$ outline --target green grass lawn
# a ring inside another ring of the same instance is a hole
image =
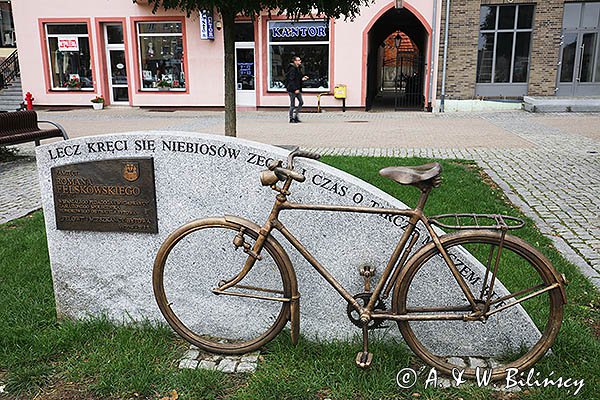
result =
[[[74,322],[56,320],[51,276],[42,213],[37,212],[29,216],[0,226],[0,386],[5,385],[7,393],[0,394],[0,399],[24,398],[65,399],[159,399],[176,389],[180,399],[377,399],[381,398],[466,399],[564,399],[570,397],[565,390],[553,388],[527,390],[516,394],[491,393],[488,389],[464,386],[458,389],[423,389],[424,378],[412,390],[400,390],[395,383],[396,372],[407,366],[418,368],[421,364],[404,345],[382,341],[374,342],[371,351],[377,356],[369,371],[358,370],[353,363],[359,343],[316,343],[302,339],[296,348],[290,344],[288,334],[284,333],[266,347],[257,373],[246,376],[235,376],[200,370],[178,370],[178,360],[187,346],[166,328],[142,324],[135,326],[119,326],[102,319]],[[535,366],[545,377],[553,371],[555,375],[585,380],[585,385],[578,397],[584,399],[600,399],[600,376],[598,364],[600,360],[600,295],[572,264],[565,261],[529,220],[527,226],[515,233],[539,248],[570,281],[564,321],[552,353]],[[521,216],[520,212],[509,205],[499,189],[482,182],[482,175],[473,163],[444,162],[444,184],[432,194],[426,210],[427,214],[450,212],[500,213]],[[414,207],[419,192],[411,187],[403,187],[378,175],[377,171],[384,166],[418,164],[430,160],[350,157],[325,157],[324,162],[360,177]]]

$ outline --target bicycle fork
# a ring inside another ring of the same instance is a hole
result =
[[[220,281],[217,288],[213,288],[212,292],[217,295],[226,295],[251,298],[289,303],[289,314],[288,319],[291,324],[291,338],[292,344],[296,345],[299,339],[300,323],[300,296],[297,285],[293,285],[293,290],[290,297],[286,297],[283,291],[268,289],[253,286],[241,285],[239,284],[253,268],[256,262],[262,260],[261,252],[272,228],[272,224],[268,223],[262,229],[258,230],[258,236],[253,246],[245,242],[244,237],[246,227],[242,228],[236,235],[233,240],[233,245],[237,248],[241,248],[248,256],[241,271],[231,279]],[[226,291],[231,288],[245,289],[265,293],[265,295]],[[280,295],[277,297],[272,295]]]

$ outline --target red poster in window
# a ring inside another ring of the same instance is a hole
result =
[[[58,39],[58,50],[61,51],[79,51],[78,38],[75,36],[59,36]]]

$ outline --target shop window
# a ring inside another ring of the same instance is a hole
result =
[[[301,56],[304,75],[308,76],[308,80],[304,81],[303,87],[307,91],[321,91],[326,90],[330,87],[329,78],[329,25],[327,21],[313,20],[309,21],[269,21],[268,25],[269,31],[269,90],[276,91],[285,91],[285,74],[294,56]]]
[[[255,42],[254,33],[254,25],[252,21],[242,21],[234,23],[235,42]]]
[[[527,83],[528,77],[534,5],[503,5],[501,6],[482,6],[480,12],[480,28],[478,48],[477,74],[477,83],[510,84]]]
[[[8,1],[0,1],[0,47],[16,47],[16,41],[14,25],[12,14],[11,3]]]
[[[141,89],[150,91],[165,88],[172,90],[185,90],[186,84],[184,65],[184,55],[182,22],[137,22],[137,28],[140,70]]]
[[[93,90],[94,85],[92,72],[89,37],[87,24],[45,24],[46,35],[47,39],[51,82],[51,86],[53,90]]]

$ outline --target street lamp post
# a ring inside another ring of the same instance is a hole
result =
[[[394,85],[395,83],[395,97],[394,102],[395,106],[394,108],[396,112],[398,108],[398,79],[399,57],[399,50],[401,42],[401,36],[399,32],[398,32],[396,36],[394,38],[394,42],[396,50],[395,74]]]

